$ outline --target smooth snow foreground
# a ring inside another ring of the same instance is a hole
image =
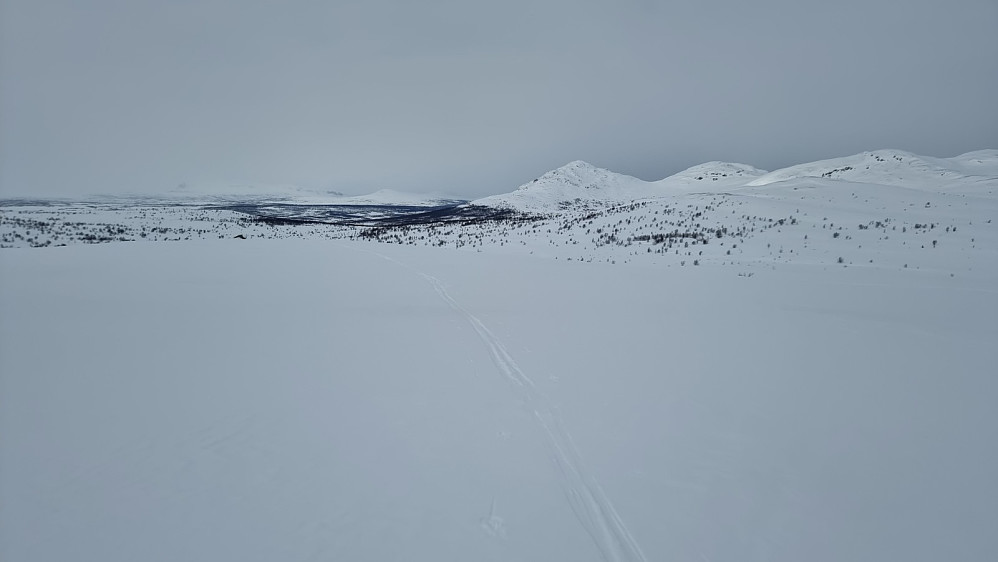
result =
[[[951,276],[943,272],[791,265],[739,275],[737,268],[714,266],[676,268],[598,265],[499,253],[487,254],[357,242],[230,240],[178,244],[125,244],[2,251],[0,266],[0,560],[121,560],[455,560],[785,560],[998,560],[998,376],[998,291],[992,273]]]

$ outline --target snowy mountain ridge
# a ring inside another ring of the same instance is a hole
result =
[[[473,201],[472,205],[504,208],[527,212],[549,213],[570,207],[616,203],[684,194],[692,190],[708,192],[744,188],[757,188],[790,181],[830,180],[925,189],[957,188],[998,180],[998,150],[980,150],[949,158],[926,157],[900,150],[886,149],[801,164],[769,172],[744,164],[714,161],[694,166],[663,179],[651,182],[597,167],[582,161],[575,161],[549,172],[509,193],[491,196]]]
[[[845,157],[817,161],[793,166],[772,172],[748,183],[747,187],[756,187],[797,179],[824,178],[860,183],[925,188],[947,187],[955,184],[998,179],[998,150],[978,151],[950,158],[938,158],[922,156],[900,150],[878,150]]]

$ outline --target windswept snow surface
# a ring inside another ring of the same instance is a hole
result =
[[[998,522],[998,346],[998,151],[980,151],[945,160],[879,151],[772,172],[715,161],[651,183],[575,162],[488,204],[534,216],[495,212],[484,206],[430,209],[410,224],[386,206],[391,221],[360,226],[311,220],[329,209],[253,202],[254,214],[279,209],[271,221],[230,207],[177,201],[0,201],[0,561],[121,560],[433,560],[697,561],[997,560]]]
[[[0,558],[7,560],[643,560],[990,560],[998,556],[998,456],[996,452],[998,300],[992,278],[866,268],[783,267],[744,278],[723,267],[677,268],[583,264],[528,256],[336,241],[217,241],[11,249],[0,252],[0,429]]]

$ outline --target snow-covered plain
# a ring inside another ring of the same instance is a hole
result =
[[[0,560],[816,560],[993,560],[998,558],[998,376],[998,198],[994,150],[930,162],[937,168],[893,182],[907,153],[880,151],[766,174],[747,166],[710,163],[652,187],[638,185],[634,202],[613,176],[574,162],[570,179],[527,199],[534,218],[394,227],[259,223],[230,210],[175,205],[27,204],[0,207],[0,236],[16,246],[69,243],[69,247],[7,248],[0,251]],[[107,232],[137,242],[84,245],[66,232]],[[599,192],[606,181],[616,184],[610,197],[564,197],[580,189]],[[872,160],[875,173],[836,177],[854,170],[825,173]]]

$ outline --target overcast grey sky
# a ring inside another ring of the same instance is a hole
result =
[[[998,145],[998,3],[994,0],[762,0],[474,1],[470,0],[261,2],[250,0],[0,0],[0,194],[163,191],[183,182],[289,183],[356,193],[386,187],[412,191],[440,190],[470,197],[509,190],[575,158],[650,181],[707,160],[738,161],[769,169],[876,148],[898,148],[941,157]]]

